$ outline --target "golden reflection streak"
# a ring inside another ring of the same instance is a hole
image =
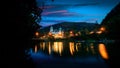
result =
[[[58,46],[57,42],[54,42],[53,48],[54,52],[58,52]]]
[[[42,47],[42,43],[40,43],[40,50]]]
[[[76,45],[76,51],[78,52],[79,51],[78,47],[80,47],[80,43],[76,43],[75,47]]]
[[[86,51],[89,52],[89,48],[87,47],[86,46]]]
[[[69,43],[69,47],[71,55],[73,55],[74,51],[75,51],[74,48],[74,44],[75,43],[71,42]]]
[[[76,45],[76,50],[78,53],[78,45]]]
[[[43,50],[45,50],[45,41],[43,44]]]
[[[90,46],[93,50],[94,46],[93,45]]]
[[[51,50],[50,41],[49,43],[48,48],[49,56],[51,54]]]
[[[91,45],[90,47],[93,54],[95,54],[94,45]]]
[[[81,43],[76,43],[75,47],[76,45],[76,51],[78,52],[79,51],[79,47],[81,47]]]
[[[94,51],[95,46],[94,48],[94,43],[90,43],[90,48],[92,52],[92,54],[95,54],[95,49]]]
[[[105,59],[109,59],[108,54],[106,50],[105,45],[101,43],[100,45],[99,43],[99,51],[101,56]]]
[[[63,47],[63,43],[61,42],[57,43],[59,44],[59,53],[61,57],[62,55]]]
[[[35,54],[37,51],[37,45],[35,45],[35,49],[34,47],[35,50]]]
[[[63,47],[63,42],[54,42],[53,48],[52,46],[54,52],[56,52],[60,54],[60,57],[62,55]]]
[[[40,44],[40,49],[45,50],[45,42],[41,43]]]

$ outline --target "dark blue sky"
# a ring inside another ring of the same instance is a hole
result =
[[[97,20],[100,24],[105,17],[111,10],[113,8],[120,2],[120,0],[54,0],[54,2],[51,2],[51,0],[35,0],[37,1],[37,5],[41,8],[41,2],[44,2],[45,4],[45,8],[43,10],[42,15],[42,19],[40,23],[40,25],[45,26],[46,26],[62,22],[84,22],[95,23]]]

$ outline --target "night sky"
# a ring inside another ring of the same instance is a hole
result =
[[[46,4],[44,4],[45,6],[41,15],[42,15],[42,19],[40,23],[40,25],[45,26],[46,26],[59,23],[64,22],[82,22],[95,23],[96,21],[100,24],[105,17],[111,10],[113,8],[120,2],[120,0],[54,0],[54,2],[53,2],[50,0],[36,0],[37,2],[38,7],[39,7],[40,9],[42,4],[40,3],[44,2]]]

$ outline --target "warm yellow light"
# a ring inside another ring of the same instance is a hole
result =
[[[61,42],[57,43],[59,44],[59,53],[61,57],[62,55],[63,47],[63,43]]]
[[[37,45],[35,45],[35,54],[37,51]]]
[[[73,32],[74,31],[70,31],[71,35]]]
[[[45,42],[41,43],[40,44],[40,49],[45,50]]]
[[[88,34],[93,34],[95,32],[92,31]]]
[[[69,47],[71,55],[73,55],[74,51],[75,51],[74,48],[74,44],[75,43],[71,42],[69,43]]]
[[[76,44],[76,50],[78,53],[78,46]]]
[[[54,42],[53,48],[54,52],[58,52],[58,43],[56,42]]]
[[[50,37],[52,34],[50,31],[49,33]]]
[[[105,27],[101,27],[100,29],[101,31],[105,31]]]
[[[76,36],[78,36],[77,32],[75,35]]]
[[[93,45],[90,46],[93,50],[94,46]]]
[[[59,32],[59,35],[62,35],[62,32]]]
[[[51,48],[50,43],[49,41],[48,50],[49,54],[51,54]]]
[[[60,57],[62,55],[63,47],[63,43],[61,42],[54,42],[53,49],[53,51],[60,54]]]
[[[39,36],[39,32],[36,32],[35,35],[38,36]]]
[[[107,52],[104,44],[99,44],[99,50],[100,54],[104,59],[108,59],[109,57],[108,58],[108,53]]]
[[[102,31],[98,31],[95,33],[100,34],[102,33]]]
[[[45,41],[43,44],[43,50],[45,50]]]
[[[72,32],[71,30],[69,35],[70,37],[74,36],[73,30]]]
[[[81,32],[79,30],[78,34],[81,35]]]

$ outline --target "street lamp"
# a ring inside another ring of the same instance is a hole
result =
[[[101,27],[100,29],[101,31],[105,31],[105,27]]]
[[[39,36],[39,32],[37,32],[34,34],[38,37]]]

